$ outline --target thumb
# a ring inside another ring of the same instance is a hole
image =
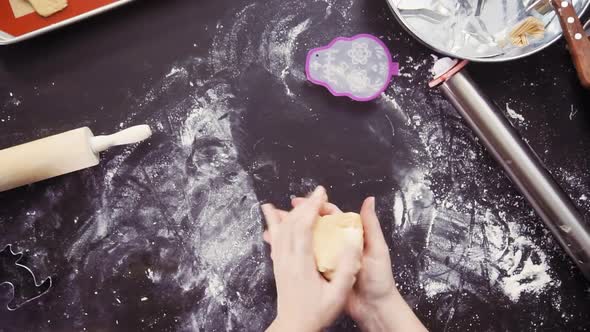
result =
[[[304,229],[311,230],[312,227],[319,215],[320,210],[327,201],[327,194],[325,188],[321,186],[318,186],[311,195],[308,199],[307,199],[301,204],[297,206],[293,209],[292,213],[294,217],[300,225],[302,225]]]
[[[372,250],[376,248],[378,249],[383,247],[388,248],[377,216],[375,212],[375,197],[368,197],[364,202],[361,208],[360,214],[363,226],[364,238],[364,245],[366,250]]]
[[[330,281],[329,284],[331,299],[333,303],[344,304],[348,296],[348,294],[356,282],[356,277],[361,267],[361,253],[360,249],[355,248],[351,251],[348,246],[341,254],[338,263]]]

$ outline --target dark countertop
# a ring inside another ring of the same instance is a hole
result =
[[[262,224],[257,202],[270,201],[287,208],[289,196],[305,194],[318,183],[327,186],[332,200],[347,210],[358,210],[364,196],[377,196],[378,212],[392,250],[393,268],[401,291],[430,329],[480,331],[590,330],[590,288],[529,207],[444,98],[426,86],[433,53],[409,37],[395,21],[384,1],[195,1],[143,1],[19,45],[0,48],[0,148],[87,125],[96,133],[109,133],[134,124],[149,123],[156,132],[147,143],[108,150],[97,167],[0,194],[0,247],[11,243],[40,281],[51,275],[53,285],[47,293],[14,311],[0,308],[0,331],[141,330],[178,331],[262,330],[274,318],[275,294],[268,249],[261,241]],[[469,72],[512,122],[587,218],[590,212],[590,95],[579,86],[563,41],[540,53],[522,60],[501,64],[470,64]],[[323,88],[306,83],[303,70],[306,52],[338,36],[371,33],[383,39],[402,69],[382,98],[368,104],[333,97]],[[333,330],[355,330],[353,323],[343,318]],[[0,303],[9,301],[11,289],[0,284]]]

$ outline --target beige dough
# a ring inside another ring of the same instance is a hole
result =
[[[31,4],[37,13],[42,16],[47,17],[64,9],[68,5],[67,0],[28,0]]]
[[[31,13],[35,12],[30,3],[25,0],[9,0],[10,5],[13,11],[14,17],[17,18],[24,16]]]
[[[360,215],[356,213],[343,213],[339,214],[320,217],[314,226],[313,233],[313,245],[315,258],[318,271],[321,272],[326,279],[331,280],[333,273],[337,268],[339,258],[343,251],[348,250],[352,251],[357,250],[362,251],[364,242],[363,237],[363,229]]]

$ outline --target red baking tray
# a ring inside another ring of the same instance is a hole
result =
[[[0,45],[13,43],[71,24],[75,22],[120,6],[134,0],[68,0],[68,6],[63,10],[48,17],[43,17],[36,13],[26,0],[0,0]]]

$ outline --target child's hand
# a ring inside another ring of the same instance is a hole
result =
[[[270,243],[278,297],[277,302],[277,317],[268,330],[273,331],[288,331],[315,332],[331,324],[343,310],[349,294],[355,282],[355,277],[360,266],[352,262],[357,262],[358,258],[343,257],[331,281],[327,282],[317,270],[314,258],[312,243],[312,233],[313,225],[327,201],[327,196],[324,188],[318,187],[313,194],[290,212],[278,210],[271,205],[263,205],[262,209],[269,229],[265,234],[265,240]]]

